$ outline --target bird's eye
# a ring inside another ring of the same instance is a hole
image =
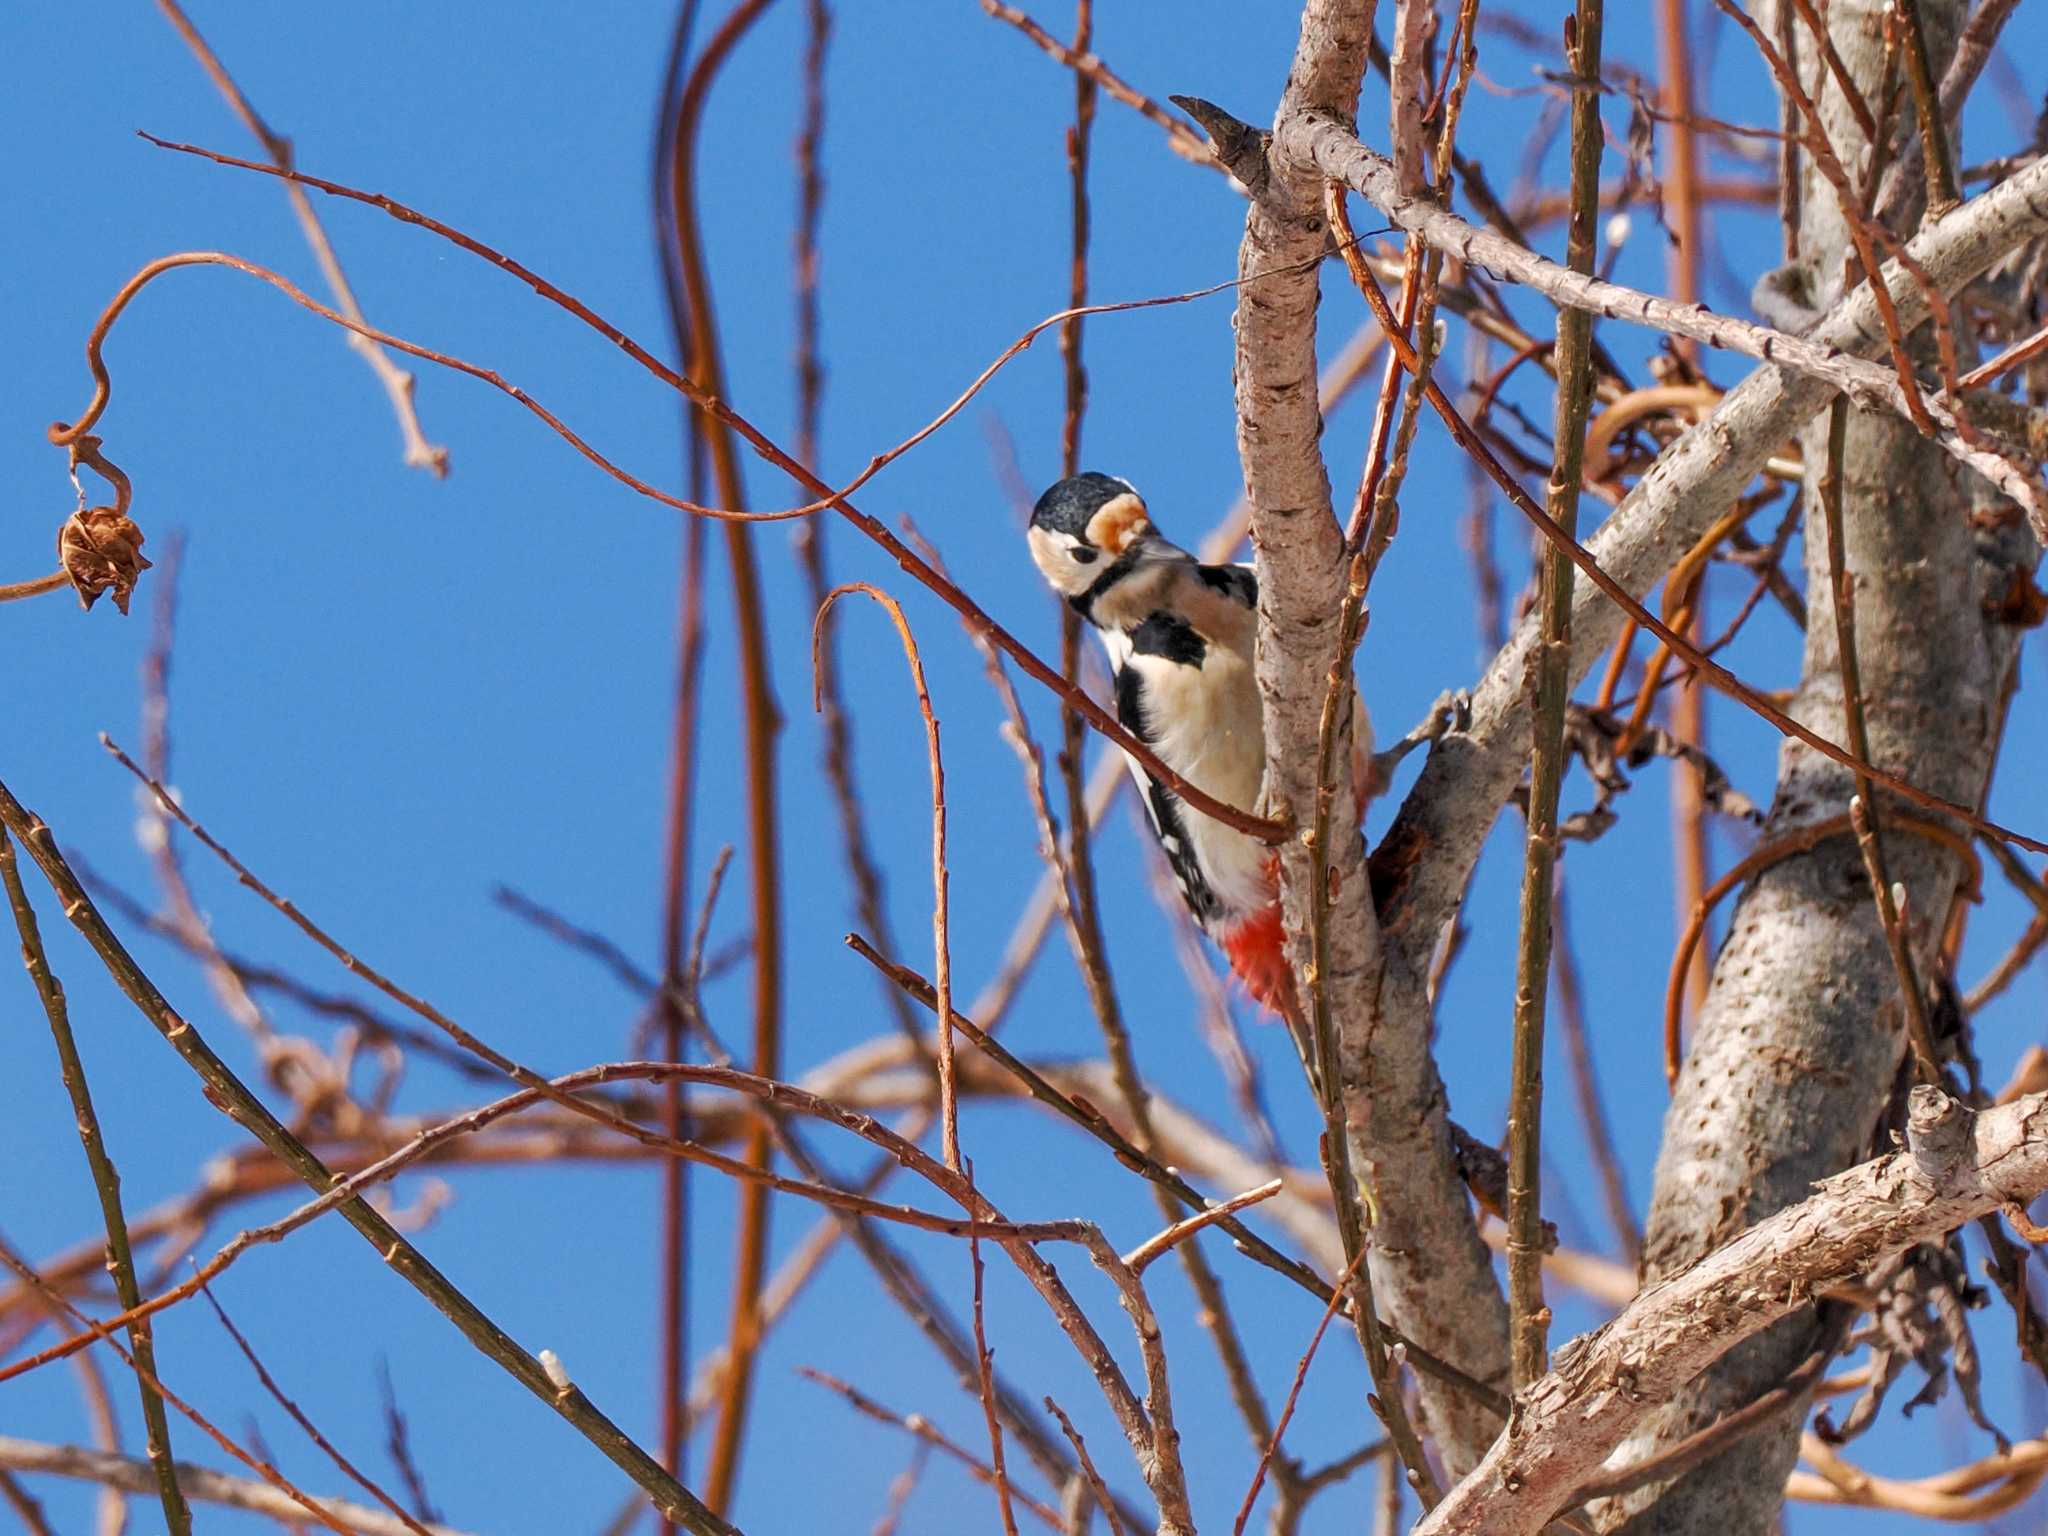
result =
[[[1070,553],[1072,558],[1078,563],[1086,565],[1094,563],[1098,558],[1100,552],[1096,549],[1088,546],[1076,545],[1071,548]]]

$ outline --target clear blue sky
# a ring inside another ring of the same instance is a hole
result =
[[[101,427],[157,554],[173,529],[188,535],[174,684],[176,785],[197,816],[358,951],[524,1061],[557,1071],[623,1055],[637,1001],[492,905],[499,881],[531,891],[650,962],[656,947],[679,519],[601,476],[513,404],[469,380],[422,369],[419,416],[455,464],[445,484],[403,467],[385,398],[336,332],[244,277],[179,271],[145,292],[109,343],[116,395]],[[393,194],[513,253],[662,351],[647,199],[649,132],[668,24],[664,6],[406,6],[371,0],[345,7],[199,6],[194,18],[309,171]],[[831,51],[823,289],[827,471],[841,478],[923,421],[1066,292],[1065,73],[967,1],[843,7]],[[106,299],[143,262],[176,249],[223,249],[318,283],[277,185],[153,150],[133,130],[254,152],[183,47],[150,7],[88,4],[7,12],[0,396],[0,580],[40,574],[72,493],[43,427],[84,406],[83,336]],[[219,1289],[280,1380],[333,1439],[387,1481],[376,1364],[388,1360],[434,1499],[451,1524],[478,1532],[596,1531],[629,1487],[595,1451],[469,1348],[336,1221],[245,1259]],[[636,1162],[521,1173],[460,1171],[421,1245],[518,1339],[556,1350],[599,1405],[652,1439],[656,1175]],[[737,1518],[752,1532],[867,1529],[909,1447],[793,1373],[812,1363],[982,1445],[979,1410],[845,1254],[768,1346]],[[369,317],[524,385],[632,471],[677,485],[677,402],[606,343],[488,267],[368,209],[321,206]],[[95,744],[101,729],[133,744],[150,583],[130,620],[55,596],[5,608],[7,720],[0,777],[99,871],[148,894],[131,783]],[[702,198],[733,401],[779,436],[792,422],[790,257],[800,6],[783,0],[741,46],[712,98]],[[1168,531],[1197,537],[1236,495],[1228,296],[1090,323],[1087,463],[1135,479]],[[1671,924],[1664,772],[1645,768],[1610,836],[1569,856],[1596,1049],[1640,1205],[1665,1101],[1657,1035]],[[872,979],[840,943],[849,909],[808,699],[808,624],[785,529],[761,532],[782,736],[791,1072],[888,1029]],[[1001,419],[1034,486],[1057,474],[1060,372],[1049,336],[859,499],[876,516],[914,515],[982,604],[1046,652],[1057,631],[992,467],[984,426]],[[947,613],[834,524],[833,569],[897,591],[922,639],[952,784],[955,967],[963,996],[991,974],[1036,866],[1031,819],[976,658]],[[1481,666],[1457,534],[1467,483],[1449,443],[1425,424],[1401,538],[1377,587],[1361,682],[1384,737]],[[1170,156],[1153,126],[1105,99],[1095,141],[1093,284],[1102,300],[1212,285],[1232,273],[1242,206],[1218,176]],[[238,1135],[43,904],[131,1212],[185,1189]],[[91,1236],[93,1203],[43,1023],[25,981],[1,981],[0,1232],[35,1256]],[[908,958],[929,963],[925,765],[897,643],[877,613],[842,610],[868,813]],[[1207,95],[1255,121],[1270,113],[1293,45],[1293,6],[1102,4],[1096,46],[1142,90]],[[1149,1075],[1201,1114],[1230,1114],[1122,812],[1099,845],[1117,976]],[[1504,1115],[1517,825],[1508,817],[1477,877],[1473,936],[1439,1013],[1456,1116],[1490,1138]],[[1127,1245],[1157,1225],[1149,1198],[1090,1145],[1024,1110],[972,1105],[962,1133],[982,1180],[1017,1217],[1091,1214]],[[319,1492],[341,1480],[258,1390],[209,1315],[184,1307],[158,1330],[165,1379]],[[1155,1269],[1203,1528],[1227,1522],[1254,1464],[1172,1265]],[[1000,1366],[1074,1412],[1111,1481],[1136,1491],[1132,1465],[1080,1364],[1012,1274],[991,1263],[991,1329]],[[696,871],[742,824],[733,652],[724,598],[714,594]],[[1539,108],[1529,56],[1488,32],[1461,142],[1508,182]],[[195,850],[188,865],[223,943],[345,991],[349,980]],[[1306,1298],[1212,1245],[1275,1400],[1317,1319]],[[1052,944],[1013,1020],[1013,1043],[1046,1056],[1099,1050],[1064,946]],[[1353,1348],[1333,1337],[1289,1442],[1316,1460],[1370,1434]],[[1552,1068],[1554,1215],[1573,1244],[1607,1245],[1559,1062]],[[1932,1470],[1983,1448],[1950,1403],[1874,1433],[1857,1453],[1887,1471]],[[63,1368],[0,1386],[0,1432],[73,1442],[90,1434]],[[1761,219],[1716,217],[1707,299],[1735,310],[1776,245]],[[725,1311],[729,1191],[702,1177],[694,1277],[702,1338]],[[1759,68],[1719,25],[1697,71],[1726,117],[1774,121]],[[253,1077],[251,1051],[190,966],[139,935],[135,946],[206,1035]],[[2020,694],[1992,814],[2041,830],[2025,769],[2048,745],[2035,696]],[[905,1515],[911,1533],[992,1528],[986,1494],[935,1464]],[[2045,986],[2038,966],[1978,1026],[1992,1080],[2038,1035]],[[2009,1329],[1998,1306],[1978,1316],[1996,1418],[2015,1437],[2039,1431],[2047,1408],[2002,1365]],[[1717,711],[1713,745],[1741,788],[1767,799],[1775,742],[1755,721]],[[1278,1030],[1252,1030],[1291,1151],[1312,1162],[1309,1108]],[[1734,660],[1762,687],[1789,683],[1797,646],[1768,610]],[[1966,983],[2002,951],[2025,917],[1998,889],[1973,924]],[[460,1108],[477,1089],[419,1064],[397,1098],[406,1112]],[[1651,67],[1645,7],[1613,7],[1608,57]],[[1971,159],[2013,149],[2013,122],[1991,94],[1971,119]],[[1366,421],[1355,405],[1328,426],[1334,479],[1355,477]],[[1639,213],[1619,275],[1659,285],[1662,237]],[[1117,1351],[1136,1369],[1107,1288],[1065,1262]],[[966,1255],[938,1238],[908,1245],[963,1298]],[[1312,1529],[1356,1528],[1364,1483],[1327,1497]],[[1799,1534],[1888,1529],[1881,1520],[1797,1509]],[[41,1482],[59,1529],[83,1528],[89,1493]],[[1504,510],[1497,544],[1512,591],[1526,572],[1526,538]],[[745,975],[711,990],[717,1024],[744,1034]],[[1360,306],[1329,283],[1325,345],[1350,335]],[[811,1211],[777,1205],[778,1253],[812,1225]],[[759,505],[794,500],[779,474],[749,469]],[[202,1247],[285,1207],[238,1206]],[[1608,325],[1602,338],[1639,369],[1647,339]],[[279,1024],[326,1041],[332,1025],[282,1009]],[[132,1449],[134,1394],[107,1357]],[[1595,1317],[1562,1296],[1560,1338]],[[204,1509],[205,1530],[254,1529],[246,1518]],[[1368,85],[1366,134],[1383,137],[1381,95]],[[221,1460],[175,1420],[180,1454]],[[1034,724],[1051,732],[1049,699],[1026,687]],[[838,1168],[866,1157],[817,1135]],[[745,931],[733,899],[714,938]],[[1560,6],[1517,6],[1546,28]]]

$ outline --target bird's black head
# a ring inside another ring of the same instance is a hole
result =
[[[1034,508],[1028,533],[1033,558],[1050,584],[1065,597],[1077,598],[1100,578],[1105,560],[1113,563],[1151,530],[1145,501],[1127,480],[1094,472],[1087,472],[1060,481],[1043,493]]]

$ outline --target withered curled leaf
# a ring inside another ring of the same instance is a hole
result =
[[[65,521],[58,536],[59,564],[71,581],[84,608],[89,609],[103,592],[111,591],[118,609],[126,615],[138,575],[153,564],[140,553],[145,538],[139,527],[123,513],[108,505],[80,510]]]

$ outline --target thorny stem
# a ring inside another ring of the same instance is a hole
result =
[[[1548,549],[1542,581],[1543,636],[1535,664],[1533,742],[1520,922],[1508,1127],[1507,1259],[1512,1381],[1519,1394],[1541,1377],[1547,1368],[1549,1313],[1542,1292],[1541,1123],[1544,1031],[1549,979],[1555,871],[1559,850],[1558,801],[1566,764],[1563,730],[1570,685],[1573,572],[1560,544]],[[1599,78],[1604,0],[1579,0],[1576,15],[1565,20],[1565,53],[1578,86],[1572,98],[1572,209],[1569,221],[1567,267],[1588,274],[1595,260],[1599,170],[1602,144],[1598,94],[1585,83]],[[1591,393],[1590,314],[1560,311],[1554,355],[1557,371],[1553,472],[1548,485],[1548,514],[1567,540],[1575,540],[1586,422]]]
[[[120,1192],[120,1177],[105,1143],[71,1026],[63,987],[49,966],[35,913],[22,882],[12,841],[0,831],[0,871],[20,939],[22,959],[43,1006],[59,1057],[61,1077],[72,1103],[78,1134],[99,1199],[106,1232],[107,1265],[123,1310],[139,1307],[141,1299]],[[153,1384],[155,1361],[151,1324],[139,1318],[128,1327],[138,1373],[148,1459],[153,1467],[168,1529],[178,1536],[189,1536],[193,1523],[175,1472],[163,1398]]]
[[[483,1353],[564,1418],[648,1492],[656,1506],[699,1536],[737,1536],[736,1528],[719,1518],[574,1386],[561,1387],[535,1358],[501,1329],[375,1209],[357,1196],[340,1204],[341,1215],[364,1236],[388,1266],[415,1287]],[[24,808],[0,783],[0,824],[20,840],[58,895],[66,915],[98,955],[119,987],[200,1078],[210,1100],[243,1126],[311,1188],[324,1194],[337,1176],[287,1129],[171,1006],[106,924],[59,850],[47,824]]]

